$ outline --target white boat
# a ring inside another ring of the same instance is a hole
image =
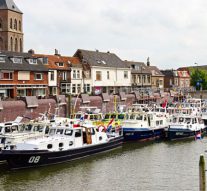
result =
[[[79,128],[70,128],[65,126],[57,127],[52,127],[49,132],[49,136],[40,138],[26,140],[23,142],[16,144],[15,147],[9,147],[6,149],[1,151],[0,155],[7,160],[8,163],[11,168],[16,169],[34,167],[43,166],[53,164],[60,163],[77,159],[98,153],[113,149],[122,145],[123,140],[123,136],[108,137],[105,132],[98,132],[95,126],[90,125]]]
[[[197,134],[205,134],[206,132],[206,128],[202,119],[200,116],[193,115],[189,115],[179,114],[180,115],[175,115],[171,120],[171,124],[170,122],[169,127],[166,131],[166,135],[167,139],[171,140],[189,138],[195,138]]]

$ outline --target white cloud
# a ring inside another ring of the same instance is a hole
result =
[[[200,65],[207,64],[206,50],[207,48],[207,11],[207,2],[203,0],[127,0],[60,0],[37,0],[33,1],[23,0],[15,0],[16,4],[24,13],[25,50],[32,48],[39,53],[52,53],[55,48],[59,49],[62,54],[72,56],[78,48],[94,50],[97,49],[104,51],[108,50],[115,53],[124,60],[145,61],[148,56],[151,58],[151,63],[161,68],[175,68],[183,66],[192,65],[197,61]]]

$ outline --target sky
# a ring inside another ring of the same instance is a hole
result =
[[[161,69],[169,69],[195,65],[196,62],[199,66],[207,64],[207,0],[14,0],[16,4],[23,13],[24,43],[24,52],[30,49],[34,49],[36,53],[50,54],[54,54],[54,50],[57,49],[61,55],[73,56],[77,49],[96,50],[103,52],[109,51],[114,53],[123,60],[146,62],[149,56],[151,64]]]

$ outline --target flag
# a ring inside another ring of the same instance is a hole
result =
[[[162,108],[166,108],[167,104],[167,98],[162,105]]]
[[[112,124],[114,120],[114,118],[112,118],[110,122],[108,124],[106,130],[108,132],[110,132],[112,128]]]
[[[202,139],[201,132],[197,132],[199,133],[196,133],[195,138],[195,140],[201,140]]]

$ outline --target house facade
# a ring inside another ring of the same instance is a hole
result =
[[[61,56],[63,55],[58,54],[57,49],[56,52],[54,55],[34,54],[33,52],[33,56],[38,58],[43,61],[42,62],[48,69],[48,90],[49,95],[56,95],[67,94],[71,93],[71,58],[66,56]]]
[[[3,98],[12,98],[28,96],[39,96],[43,97],[48,95],[48,70],[41,61],[38,57],[31,56],[33,55],[29,53],[6,52],[1,52],[0,55],[0,96]]]
[[[152,81],[151,85],[152,83],[151,87],[154,89],[163,89],[164,87],[164,74],[155,66],[148,66],[148,68],[151,72],[152,76]]]
[[[188,88],[190,87],[190,76],[189,71],[185,70],[177,70],[178,76],[178,83],[180,88],[185,88],[183,89]]]
[[[167,89],[175,89],[179,87],[179,78],[177,70],[161,70],[161,71],[164,75],[164,88]]]
[[[91,51],[78,49],[74,56],[79,58],[81,60],[83,67],[83,81],[84,91],[85,93],[87,89],[89,90],[90,89],[92,94],[98,95],[102,93],[117,93],[121,91],[124,91],[131,86],[131,71],[130,67],[125,64],[118,56],[113,53],[107,52]]]
[[[131,68],[131,83],[132,89],[141,88],[151,87],[152,75],[149,69],[145,64],[144,62],[138,62],[128,61],[124,61],[125,64]]]

